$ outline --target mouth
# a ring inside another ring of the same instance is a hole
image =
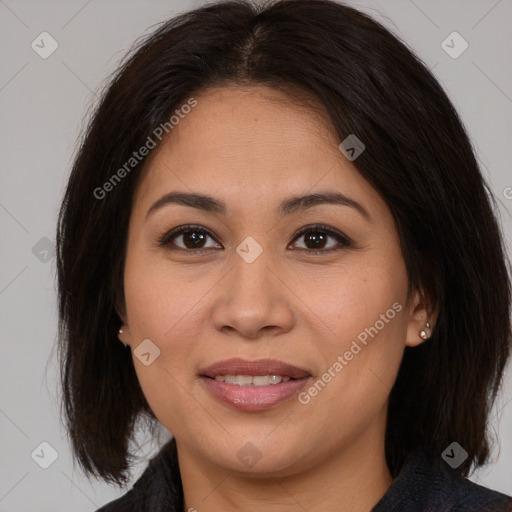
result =
[[[236,358],[217,362],[200,371],[199,375],[205,384],[207,389],[215,398],[236,408],[247,411],[257,411],[273,407],[288,400],[298,393],[312,376],[307,370],[281,361],[269,359],[253,360],[247,360]]]
[[[288,376],[276,375],[275,374],[269,375],[259,375],[255,376],[245,375],[231,375],[228,374],[224,375],[218,375],[213,378],[217,381],[240,386],[249,387],[258,387],[278,384],[282,382],[286,382],[292,380],[296,380]]]

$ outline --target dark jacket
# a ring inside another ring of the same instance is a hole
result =
[[[439,457],[433,457],[423,452],[419,452],[409,456],[396,479],[386,493],[371,512],[512,512],[512,498],[474,483],[467,479],[461,477]],[[145,471],[125,495],[101,508],[97,512],[183,512],[183,495],[177,457],[175,440],[171,439],[149,463]]]

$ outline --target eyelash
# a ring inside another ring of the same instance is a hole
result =
[[[325,234],[338,240],[339,244],[333,247],[318,250],[303,248],[297,249],[312,254],[324,254],[339,250],[343,248],[350,247],[352,243],[350,239],[340,232],[338,232],[329,227],[322,224],[314,224],[316,225],[306,226],[298,231],[293,237],[292,242],[304,235],[311,232]],[[180,247],[171,247],[171,240],[176,237],[184,233],[191,232],[197,232],[206,234],[211,238],[215,240],[210,231],[199,225],[185,225],[173,229],[165,234],[158,242],[158,247],[166,247],[170,250],[177,250],[187,252],[201,253],[211,251],[213,248],[199,249],[184,249]]]

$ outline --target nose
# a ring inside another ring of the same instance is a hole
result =
[[[293,294],[290,290],[290,284],[272,261],[267,252],[263,251],[259,257],[250,264],[236,253],[233,254],[233,264],[230,271],[218,286],[212,316],[214,327],[225,334],[236,335],[243,339],[254,340],[266,336],[276,336],[290,331],[295,320],[293,304]]]

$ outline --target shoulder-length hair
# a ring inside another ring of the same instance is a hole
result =
[[[138,383],[131,356],[116,337],[123,305],[123,279],[128,223],[134,190],[147,157],[127,166],[135,151],[148,143],[148,138],[199,91],[228,84],[263,84],[289,94],[290,101],[299,100],[291,91],[301,90],[313,95],[326,109],[341,141],[354,133],[367,147],[353,163],[361,174],[388,204],[397,226],[411,290],[420,288],[440,312],[430,340],[415,348],[406,348],[397,379],[390,394],[386,439],[386,457],[392,476],[396,476],[409,452],[421,448],[440,455],[455,440],[468,452],[468,458],[456,471],[467,477],[472,464],[478,467],[487,461],[490,451],[486,425],[511,348],[510,299],[510,268],[495,212],[495,200],[480,171],[466,130],[443,89],[425,66],[404,43],[368,15],[331,0],[287,0],[255,4],[241,0],[214,3],[167,20],[133,48],[109,82],[81,140],[62,203],[57,230],[57,271],[59,302],[59,348],[64,415],[75,457],[86,472],[120,485],[129,479],[129,445],[137,418],[157,423]]]

